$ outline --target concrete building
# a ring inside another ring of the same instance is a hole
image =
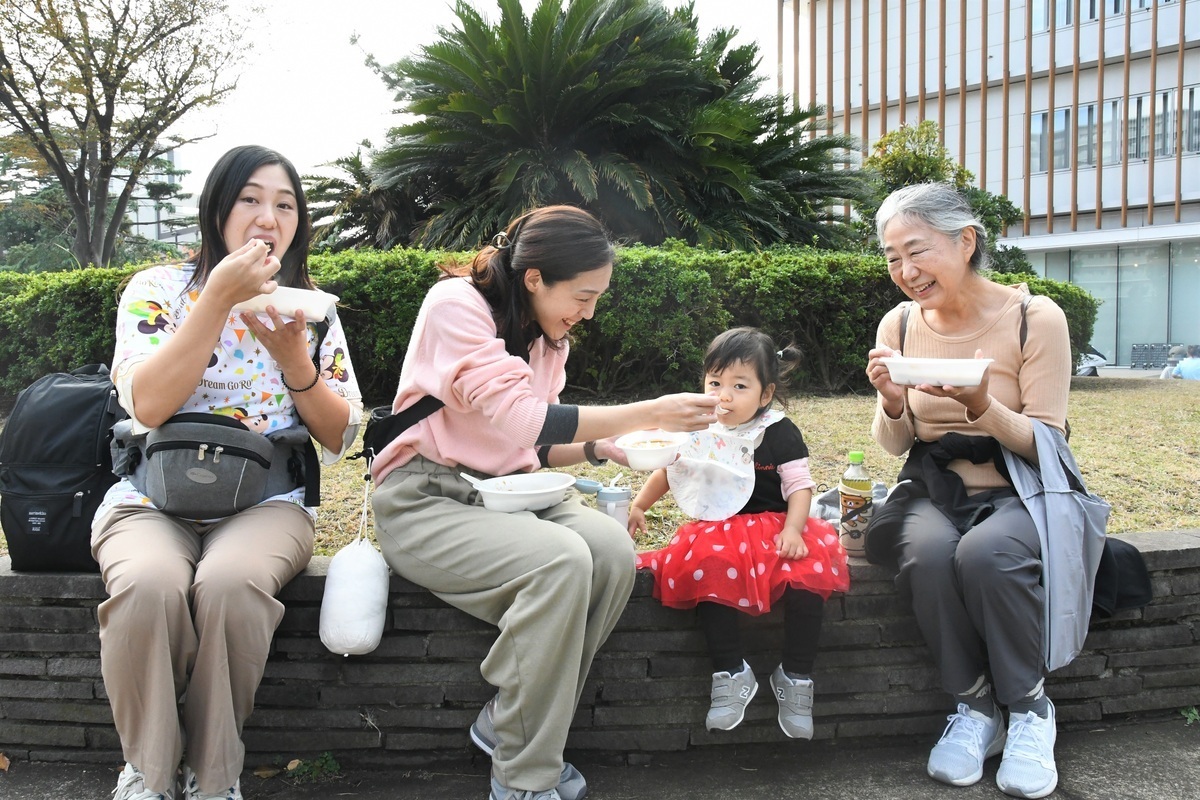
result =
[[[948,149],[987,191],[1005,195],[1024,212],[1024,221],[1010,229],[1004,243],[1021,247],[1042,275],[1080,285],[1102,301],[1092,343],[1116,366],[1138,362],[1136,344],[1200,342],[1200,0],[777,0],[778,89],[802,105],[822,103],[835,128],[861,138],[865,153],[887,131],[927,119],[937,121]]]

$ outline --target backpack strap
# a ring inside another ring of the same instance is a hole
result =
[[[897,349],[903,354],[909,318],[912,302],[910,301],[903,304],[899,333],[899,345]]]

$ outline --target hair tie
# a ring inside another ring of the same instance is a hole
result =
[[[783,360],[784,358],[784,353],[781,349],[775,353],[777,354],[776,355],[778,360]]]
[[[491,240],[490,243],[492,247],[498,250],[503,250],[508,249],[511,245],[511,241],[506,232],[502,231],[494,235]]]

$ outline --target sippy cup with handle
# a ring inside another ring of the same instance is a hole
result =
[[[597,494],[597,502],[599,510],[618,521],[624,527],[628,526],[628,511],[631,499],[631,488],[623,486],[609,485],[601,488]]]

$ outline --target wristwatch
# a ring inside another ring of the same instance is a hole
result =
[[[593,439],[584,443],[583,448],[583,452],[588,462],[594,466],[601,466],[607,463],[607,459],[598,458],[595,451],[596,443]]]

